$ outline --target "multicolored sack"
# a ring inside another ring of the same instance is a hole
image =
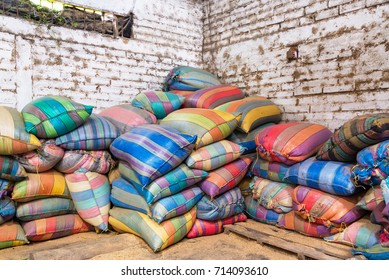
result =
[[[253,163],[250,169],[249,174],[251,176],[256,176],[274,181],[279,182],[286,182],[286,180],[284,180],[286,173],[290,166],[287,165],[282,163],[276,162],[272,162],[262,159],[258,156],[257,158]]]
[[[237,185],[238,188],[240,188],[242,196],[244,196],[244,197],[252,195],[252,189],[250,187],[250,183],[251,185],[252,178],[247,176],[247,172],[246,175]]]
[[[282,215],[277,224],[277,226],[283,228],[296,231],[304,235],[314,237],[318,237],[322,238],[323,237],[332,235],[337,233],[342,230],[342,228],[336,227],[328,227],[324,225],[314,223],[304,219],[293,211]]]
[[[293,210],[295,210],[297,214],[313,223],[322,224],[328,227],[335,226],[333,227],[338,227],[351,224],[365,215],[367,211],[356,206],[356,202],[359,200],[357,196],[349,197],[341,197],[329,194],[322,191],[303,186],[297,186],[293,192]]]
[[[274,161],[284,163],[288,165],[292,165],[316,154],[320,147],[331,137],[332,133],[329,129],[321,125],[307,122],[289,122],[268,127],[259,132],[255,139],[257,146],[257,152],[260,157],[269,161]]]
[[[109,213],[109,223],[117,232],[126,232],[134,234],[144,239],[154,252],[161,251],[169,246],[178,242],[184,238],[192,227],[196,219],[196,207],[194,207],[183,215],[172,218],[159,224],[143,213],[133,210],[116,207],[113,207]]]
[[[253,198],[257,200],[259,204],[263,206],[268,209],[273,210],[278,213],[286,213],[291,211],[293,205],[292,196],[294,185],[290,184],[270,181],[270,180],[258,177],[254,177],[251,183],[250,187],[253,191]]]
[[[76,102],[66,97],[60,96],[47,96],[38,98],[29,103],[23,108],[21,112],[23,116],[26,128],[26,131],[35,135],[40,138],[54,138],[66,134],[80,126],[86,121],[92,112],[94,106],[84,105]]]
[[[6,196],[11,196],[12,190],[13,192],[14,183],[7,180],[1,179],[0,180],[0,199]]]
[[[29,242],[25,235],[25,233],[23,229],[20,224],[14,221],[10,221],[0,225],[0,249],[28,244]]]
[[[200,108],[213,109],[218,106],[230,101],[239,100],[245,97],[245,93],[235,86],[231,85],[224,84],[222,85],[218,85],[204,88],[198,90],[194,93],[187,97],[185,101],[185,108]]]
[[[138,192],[140,192],[144,193],[143,190],[145,188],[139,180],[136,173],[129,163],[123,160],[120,160],[118,166],[119,177],[124,179],[129,182],[133,185],[138,189]]]
[[[132,105],[139,108],[144,109],[154,114],[157,119],[161,119],[165,117],[170,113],[174,111],[179,109],[185,101],[185,97],[180,96],[169,92],[157,91],[145,91],[136,95],[132,101]]]
[[[16,217],[20,220],[25,222],[43,218],[68,214],[76,214],[77,212],[73,202],[71,199],[65,198],[51,197],[53,198],[47,198],[39,199],[28,202],[22,203],[18,203],[16,210]]]
[[[173,93],[175,94],[186,98],[195,93],[195,91],[191,91],[177,90],[170,90],[169,92]],[[185,107],[185,103],[184,101],[183,107]]]
[[[357,189],[354,185],[352,177],[352,171],[353,165],[351,164],[334,161],[320,161],[315,159],[315,157],[311,157],[299,163],[295,164],[288,169],[285,175],[284,180],[297,184],[311,187],[329,193],[341,196],[350,196],[363,188]]]
[[[0,156],[0,179],[3,179],[15,182],[18,181],[24,180],[27,176],[27,174],[25,170],[22,165],[20,165],[18,161],[12,157],[10,156]]]
[[[244,133],[237,130],[237,129],[231,133],[232,134],[225,139],[228,140],[232,142],[241,146],[244,150],[243,154],[247,154],[256,152],[257,144],[256,146],[255,140],[255,136],[266,127],[271,126],[276,124],[272,123],[267,123],[255,128],[251,131],[248,133]]]
[[[243,212],[244,208],[244,200],[242,196],[239,188],[236,187],[220,195],[214,199],[211,199],[209,195],[204,195],[197,205],[197,218],[204,220],[209,220],[213,221],[221,219],[224,219]]]
[[[367,249],[365,248],[358,248],[352,249],[353,256],[354,255],[363,255],[369,260],[389,260],[389,248],[387,247],[383,247],[382,245],[378,244]]]
[[[241,114],[242,115],[238,125],[237,129],[245,133],[248,133],[259,126],[268,123],[280,123],[282,116],[282,112],[280,108],[271,101],[261,96],[251,96],[246,98],[229,102],[217,107],[216,109],[236,114]]]
[[[15,204],[12,199],[8,197],[3,197],[5,198],[0,199],[0,225],[10,220],[15,216],[16,210]]]
[[[386,204],[385,201],[383,201],[379,203],[375,209],[371,212],[370,219],[372,222],[372,223],[381,225],[387,231],[389,231],[389,204]]]
[[[108,214],[110,207],[110,193],[111,187],[107,177],[95,172],[81,173],[66,174],[65,177],[73,202],[78,213],[83,220],[103,231],[108,231]]]
[[[227,225],[234,224],[238,222],[244,222],[248,219],[244,213],[240,213],[238,214],[228,218],[214,221],[209,221],[198,219],[197,218],[193,226],[186,236],[188,238],[197,238],[195,237],[214,235],[221,233],[224,231],[224,227],[222,226]]]
[[[382,191],[380,187],[371,187],[365,194],[357,204],[357,206],[363,209],[367,210],[372,211],[377,207],[380,202],[384,201]]]
[[[122,135],[113,141],[109,151],[117,158],[126,161],[134,171],[142,187],[146,186],[159,177],[164,175],[178,166],[186,159],[193,150],[197,137],[178,133],[169,129],[166,129],[158,125],[145,125],[136,127],[129,132]]]
[[[363,248],[369,248],[379,243],[379,234],[381,230],[381,225],[372,224],[369,219],[362,219],[357,221],[356,221],[347,227],[341,232],[324,238],[327,241],[336,243],[340,243],[353,246],[357,246]]]
[[[70,150],[78,149],[79,150],[103,150],[108,149],[114,139],[115,140],[120,135],[120,131],[112,124],[104,118],[94,114],[91,115],[84,124],[76,129],[66,134],[59,137],[55,141],[57,145],[65,149]]]
[[[389,204],[389,177],[384,180],[383,179],[380,185],[382,193],[384,199],[386,204]]]
[[[63,174],[54,170],[49,171],[37,174],[35,173],[28,173],[26,180],[16,183],[13,190],[12,195],[12,200],[19,202],[27,202],[32,200],[44,198],[49,197],[57,197],[70,198],[70,194]]]
[[[116,163],[113,159],[111,155],[108,151],[97,151],[75,150],[67,150],[64,155],[62,159],[55,167],[56,170],[65,173],[74,173],[80,170],[95,172],[102,174],[106,174],[114,167]]]
[[[85,222],[81,218],[78,214],[68,214],[64,215],[56,216],[34,220],[28,222],[22,223],[22,226],[26,236],[29,241],[44,241],[58,238],[67,236],[78,233],[92,231],[93,227]]]
[[[208,87],[221,84],[220,83],[216,76],[204,70],[192,67],[186,66],[179,66],[173,68],[166,77],[164,81],[163,87],[163,91],[175,90],[194,91],[199,89]]]
[[[386,179],[389,175],[389,140],[378,143],[378,144],[370,146],[363,149],[357,153],[357,160],[358,164],[354,166],[353,171],[353,178],[357,184],[362,184],[368,186],[376,186],[380,184],[382,180]]]
[[[15,109],[10,107],[4,106],[0,106],[0,117],[1,121],[0,126],[0,155],[14,155],[28,152],[38,148],[41,144],[36,136],[32,134],[26,132],[24,121],[21,113]]]
[[[259,222],[274,225],[276,225],[278,221],[283,215],[272,210],[266,208],[259,204],[257,200],[252,197],[252,195],[251,195],[244,197],[245,208],[245,212],[249,218],[250,218]]]
[[[130,104],[121,104],[119,105],[113,106],[105,109],[98,113],[99,116],[103,117],[112,123],[120,132],[122,134],[129,131],[134,127],[142,125],[151,124],[156,124],[157,120],[155,115],[143,109],[135,107]]]
[[[240,158],[221,167],[213,171],[209,172],[208,177],[199,183],[200,188],[213,199],[214,198],[237,186],[242,179],[243,179],[247,172],[251,162],[250,158],[244,157],[246,158]]]
[[[64,154],[64,150],[56,145],[54,140],[50,139],[51,140],[47,140],[41,139],[42,146],[35,150],[24,154],[19,155],[14,157],[24,168],[28,172],[43,172],[47,171],[51,169],[63,158]]]
[[[346,162],[351,162],[355,161],[357,153],[364,148],[389,139],[389,113],[383,113],[379,114],[367,114],[356,117],[348,121],[335,131],[332,137],[328,139],[318,152],[316,157],[320,160],[332,160]]]
[[[232,114],[218,110],[199,108],[185,108],[173,112],[159,122],[161,126],[175,129],[181,132],[197,136],[196,149],[221,140],[229,136],[237,126],[240,116],[235,116]]]

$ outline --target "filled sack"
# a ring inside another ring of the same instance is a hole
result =
[[[367,191],[359,201],[358,200],[357,206],[363,209],[367,210],[372,211],[377,207],[379,203],[380,203],[385,200],[384,199],[381,188],[379,187],[373,187],[367,190]]]
[[[250,177],[256,176],[273,181],[280,182],[286,182],[285,177],[286,173],[290,166],[279,162],[273,162],[257,157],[253,162],[253,163],[250,168],[249,173]]]
[[[389,247],[385,247],[380,244],[377,244],[369,248],[365,248],[359,247],[352,249],[352,252],[354,256],[358,255],[362,255],[366,257],[369,260],[389,260]]]
[[[3,224],[8,221],[13,219],[15,215],[16,211],[16,209],[14,201],[9,197],[5,197],[0,199],[0,225]]]
[[[0,225],[0,249],[2,249],[17,246],[28,244],[29,242],[25,235],[25,233],[21,225],[17,222],[13,221],[10,221]]]
[[[11,194],[13,190],[14,183],[7,180],[1,179],[0,180],[0,198],[2,198],[6,196],[11,196]]]
[[[2,179],[14,182],[20,181],[24,180],[27,176],[27,174],[23,166],[14,158],[10,156],[1,156],[0,154],[0,179]]]
[[[278,213],[273,210],[268,209],[261,205],[260,205],[256,199],[254,199],[252,195],[251,195],[244,197],[245,208],[245,212],[249,218],[259,222],[268,224],[275,225],[279,222],[277,221],[285,214],[282,214]]]

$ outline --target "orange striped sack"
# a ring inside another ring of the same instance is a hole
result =
[[[28,239],[26,238],[25,233],[23,229],[20,224],[14,221],[10,221],[0,225],[0,249],[27,244],[29,243]]]

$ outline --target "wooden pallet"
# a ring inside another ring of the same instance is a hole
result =
[[[296,254],[298,259],[333,260],[337,260],[348,259],[352,257],[351,248],[345,245],[329,243],[322,239],[304,236],[298,233],[257,222],[249,220],[244,223],[237,223],[233,225],[224,225],[224,232],[228,234],[230,233],[234,233],[248,238],[254,240],[261,245],[274,247],[274,248]],[[304,242],[300,240],[305,239]]]

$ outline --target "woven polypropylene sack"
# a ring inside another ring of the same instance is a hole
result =
[[[174,90],[193,91],[203,88],[221,84],[216,76],[204,70],[193,67],[187,66],[178,66],[171,69],[171,70],[166,77],[163,84],[163,90],[166,91]]]
[[[271,161],[281,162],[290,165],[300,162],[316,154],[320,147],[331,137],[332,133],[329,129],[324,126],[307,122],[289,122],[268,127],[259,132],[255,139],[258,155],[262,158]]]
[[[0,225],[10,220],[12,220],[15,215],[16,211],[16,209],[14,201],[9,197],[5,197],[0,199]]]
[[[259,157],[257,157],[254,161],[250,168],[249,172],[250,176],[256,176],[274,181],[281,182],[285,182],[284,177],[285,177],[286,173],[290,166],[287,165],[282,163],[276,162],[271,162],[267,160],[265,160]]]
[[[237,159],[243,154],[245,149],[239,145],[227,140],[221,140],[202,147],[192,152],[186,160],[185,162],[188,167],[208,171],[216,169]]]
[[[109,223],[117,232],[126,232],[134,234],[142,238],[150,247],[154,252],[161,251],[169,246],[181,241],[187,234],[192,227],[196,219],[196,207],[194,207],[183,215],[167,220],[159,224],[144,214],[134,210],[114,207],[110,210]]]
[[[244,197],[245,208],[245,212],[249,218],[259,222],[274,225],[276,225],[278,221],[284,214],[281,214],[274,211],[266,208],[259,204],[257,200],[252,197],[252,195],[251,195]]]
[[[108,213],[111,206],[110,201],[110,193],[111,189],[107,176],[94,172],[81,173],[66,174],[65,177],[73,202],[78,213],[83,220],[103,231],[108,231]]]
[[[156,124],[157,122],[156,116],[146,110],[135,107],[130,104],[121,104],[119,105],[113,106],[105,109],[98,113],[99,116],[103,117],[112,123],[120,132],[122,134],[129,131],[134,127],[142,125],[151,124]]]
[[[333,226],[339,227],[344,225],[348,225],[359,219],[365,215],[367,211],[356,206],[359,197],[355,195],[351,197],[341,197],[329,194],[322,191],[303,186],[297,186],[293,192],[293,210],[303,218],[311,222],[324,225],[328,227]]]
[[[258,177],[254,177],[251,183],[250,187],[253,191],[253,198],[257,200],[259,204],[263,206],[268,209],[273,210],[278,213],[286,213],[291,211],[293,205],[292,196],[294,185],[286,183],[276,182],[266,179]]]
[[[209,221],[198,219],[197,218],[193,226],[186,236],[188,238],[194,238],[202,236],[206,236],[218,234],[223,232],[224,230],[224,225],[229,225],[234,224],[238,222],[244,222],[248,219],[244,213],[240,213],[231,217],[219,220],[213,221]]]
[[[67,236],[78,233],[92,231],[93,227],[89,224],[84,221],[78,214],[65,214],[67,215],[62,215],[39,219],[21,223],[26,236],[29,241],[44,241],[58,238]]]
[[[70,198],[70,194],[63,174],[57,171],[52,170],[47,172],[39,173],[28,173],[26,180],[16,183],[13,190],[12,195],[12,199],[18,202],[25,202],[37,199],[49,197],[59,197]]]
[[[372,211],[377,207],[380,202],[384,201],[384,199],[381,188],[379,187],[372,187],[366,192],[362,198],[358,201],[357,206],[362,208],[363,209],[367,210]]]
[[[320,161],[315,159],[315,157],[311,157],[301,162],[289,167],[285,175],[284,180],[317,189],[329,193],[341,196],[349,196],[354,194],[363,188],[356,188],[353,182],[352,175],[352,171],[353,165],[351,164],[333,161]]]
[[[355,117],[345,123],[335,131],[333,135],[320,149],[317,154],[317,159],[322,160],[332,160],[346,162],[354,162],[356,158],[357,153],[364,148],[389,139],[389,113],[383,113],[379,114],[367,114]]]
[[[365,256],[368,260],[389,260],[389,248],[387,247],[383,247],[382,245],[378,244],[367,249],[365,248],[359,248],[352,249],[353,256],[354,255],[361,255]]]
[[[104,150],[109,148],[113,140],[120,136],[120,132],[114,125],[104,118],[98,115],[92,114],[86,121],[83,125],[80,126],[76,129],[66,134],[56,138],[56,145],[68,150],[87,150],[91,151],[96,150]]]
[[[18,203],[16,210],[16,216],[18,220],[26,222],[38,219],[61,215],[70,214],[75,214],[77,213],[76,209],[72,200],[67,198],[50,197],[48,198],[39,199],[23,203]]]
[[[198,210],[197,213],[197,218],[205,220],[215,221],[214,220],[224,219],[243,212],[244,208],[244,200],[242,196],[239,188],[236,187],[220,195],[214,199],[207,195],[204,195],[197,205]]]
[[[11,196],[11,194],[13,189],[14,183],[7,180],[1,179],[0,180],[0,198],[2,198],[6,196]]]
[[[27,153],[16,156],[14,156],[17,160],[24,168],[28,172],[43,172],[47,171],[51,169],[63,158],[64,154],[64,150],[56,145],[54,139],[46,140],[41,139],[42,146],[35,150]]]
[[[10,221],[0,225],[0,249],[28,244],[29,242],[25,235],[25,233],[21,225],[17,222],[13,221]]]
[[[226,138],[234,131],[237,126],[240,116],[236,116],[230,113],[218,110],[199,108],[185,108],[173,112],[160,121],[160,125],[178,130],[183,133],[197,136],[197,139],[195,147],[196,149],[221,140]]]
[[[5,106],[0,106],[0,120],[1,118],[0,127],[0,155],[14,155],[28,152],[36,149],[42,145],[36,136],[27,132],[22,115],[20,112],[13,108]]]
[[[116,163],[109,152],[104,150],[100,151],[71,150],[67,150],[59,163],[55,167],[56,170],[63,173],[74,173],[80,170],[95,172],[102,174],[107,174],[111,169],[115,167]]]
[[[145,126],[137,127],[115,139],[110,147],[110,151],[115,157],[128,163],[136,175],[142,187],[146,186],[157,178],[164,175],[178,166],[185,160],[192,151],[196,140],[196,136],[192,136],[176,132],[157,125],[149,125]]]
[[[11,181],[15,182],[23,180],[27,177],[27,174],[23,166],[14,158],[10,156],[1,156],[0,154],[0,179],[8,180]]]
[[[229,102],[215,108],[216,109],[236,114],[241,114],[241,116],[237,129],[244,133],[248,133],[258,127],[264,124],[269,123],[280,123],[282,116],[282,112],[280,108],[271,101],[264,97],[258,96],[245,97],[246,98]]]
[[[31,133],[41,138],[54,138],[66,134],[80,126],[88,119],[94,107],[88,105],[84,105],[74,101],[66,97],[58,96],[45,96],[34,100],[29,103],[23,108],[21,112],[23,116],[27,132]]]
[[[182,104],[184,103],[185,97],[180,96],[173,93],[160,91],[145,91],[136,95],[132,101],[132,105],[139,108],[144,109],[155,115],[157,119],[161,119],[165,117],[170,113],[181,108]]]

